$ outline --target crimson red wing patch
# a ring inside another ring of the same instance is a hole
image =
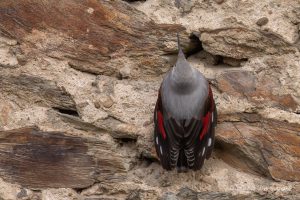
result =
[[[163,123],[163,116],[161,112],[162,111],[158,111],[157,113],[157,117],[159,130],[162,135],[164,140],[166,139],[166,134]]]

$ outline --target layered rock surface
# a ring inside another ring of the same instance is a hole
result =
[[[16,2],[3,0],[0,4],[0,86],[0,196],[4,199],[180,199],[251,199],[279,198],[294,199],[300,198],[300,81],[299,26],[300,6],[297,0],[288,2],[265,0],[258,4],[253,1],[181,1],[181,8],[177,9],[172,1],[154,0],[128,2],[122,1],[46,1],[24,0]],[[180,32],[181,39],[191,63],[207,77],[212,86],[219,114],[216,148],[212,159],[208,160],[201,171],[182,173],[164,171],[160,166],[153,145],[153,111],[159,86],[164,74],[172,67],[176,53],[176,32]]]

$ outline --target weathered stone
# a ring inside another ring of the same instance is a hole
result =
[[[192,1],[191,10],[183,16],[179,14],[175,6],[171,5],[171,2],[153,0],[149,0],[142,4],[136,4],[135,7],[147,14],[151,18],[161,23],[179,23],[186,27],[190,32],[196,34],[200,39],[205,50],[213,54],[237,59],[248,58],[269,54],[274,54],[279,55],[283,53],[296,52],[296,48],[293,44],[297,42],[299,36],[297,24],[291,23],[290,19],[296,19],[294,10],[299,7],[297,0],[286,2],[281,2],[279,7],[276,2],[272,3],[268,1],[264,1],[257,5],[256,0],[251,0],[246,2],[232,1],[225,1],[221,4],[214,4],[209,1]],[[269,22],[260,31],[255,23],[257,20],[257,15],[262,16],[266,16],[269,20]],[[273,14],[269,14],[270,9],[274,10]],[[284,15],[291,15],[291,17],[281,17]]]
[[[257,105],[261,105],[277,107],[286,110],[291,110],[295,112],[299,109],[300,101],[299,86],[296,81],[300,76],[297,72],[298,68],[297,63],[299,62],[297,57],[293,57],[296,63],[290,63],[289,56],[276,58],[272,57],[266,57],[262,62],[260,61],[258,66],[256,60],[253,60],[253,63],[247,63],[245,67],[252,70],[250,71],[246,70],[242,70],[234,72],[229,71],[224,73],[217,77],[218,87],[222,92],[242,98],[246,98]]]
[[[76,187],[89,186],[94,182],[92,173],[96,165],[94,160],[89,156],[83,156],[87,154],[88,148],[84,142],[78,138],[68,138],[61,134],[57,133],[44,133],[34,129],[20,129],[1,133],[2,139],[2,149],[5,149],[9,152],[1,154],[1,162],[2,176],[11,181],[19,183],[24,186],[36,188],[47,187]],[[73,172],[69,171],[68,168],[73,168]],[[68,175],[64,173],[68,171]],[[11,166],[15,166],[12,169]]]
[[[112,99],[110,98],[112,97],[106,96],[102,99],[101,100],[101,101],[104,107],[106,108],[110,108],[114,103]]]
[[[203,47],[206,51],[216,55],[221,55],[227,57],[231,57],[237,59],[242,59],[249,58],[257,56],[264,54],[273,54],[292,53],[297,51],[286,42],[278,38],[278,36],[272,33],[268,33],[262,34],[253,30],[242,27],[233,27],[235,28],[222,29],[218,29],[203,31],[201,34],[200,40],[202,41]],[[226,38],[226,40],[223,39]]]
[[[225,92],[231,95],[235,96],[239,96],[246,95],[255,91],[257,82],[256,77],[253,72],[244,71],[240,71],[238,72],[230,72],[222,74],[222,75],[218,80],[218,84],[222,92]]]
[[[2,141],[0,145],[5,151],[2,152],[0,165],[2,177],[6,180],[18,183],[26,187],[34,188],[57,187],[72,187],[77,188],[90,186],[98,179],[103,180],[114,175],[118,171],[122,173],[127,170],[122,167],[122,163],[117,160],[123,158],[115,152],[114,156],[111,151],[109,157],[103,157],[110,148],[108,144],[104,141],[87,139],[78,137],[68,136],[63,133],[57,132],[44,132],[34,128],[25,128],[21,129],[1,132]],[[97,178],[97,172],[101,174]]]
[[[176,33],[185,29],[179,25],[158,25],[151,21],[146,16],[132,8],[127,4],[121,1],[97,1],[91,0],[84,2],[65,1],[58,4],[53,0],[42,3],[41,1],[33,0],[22,0],[16,4],[10,1],[1,1],[0,8],[3,10],[0,12],[1,24],[0,33],[8,37],[13,38],[21,42],[21,49],[27,57],[34,57],[42,53],[52,57],[69,60],[69,65],[76,69],[97,74],[105,74],[110,75],[117,74],[123,63],[127,62],[132,68],[139,69],[138,74],[134,71],[130,74],[134,77],[140,76],[141,73],[145,75],[151,75],[164,72],[161,69],[168,67],[167,60],[160,56],[167,53],[171,53],[175,51],[175,45],[171,49],[165,42],[176,42]],[[186,44],[187,40],[183,38],[182,43]],[[66,12],[68,10],[73,12]]]
[[[18,65],[18,61],[16,57],[15,57],[11,52],[10,53],[8,48],[1,48],[0,46],[0,67],[14,67]]]
[[[226,161],[231,164],[244,170],[252,171],[266,175],[268,175],[277,180],[279,179],[283,180],[298,181],[300,180],[300,173],[299,169],[300,161],[298,158],[300,154],[300,139],[298,135],[300,131],[300,126],[296,124],[291,124],[283,122],[267,120],[257,118],[257,121],[250,124],[247,124],[243,122],[233,122],[223,123],[219,125],[217,139],[219,143],[223,148],[223,153],[228,154],[221,157]],[[248,116],[244,115],[245,118],[239,120],[248,120],[249,122]]]
[[[25,74],[19,73],[21,74],[9,74],[2,71],[0,74],[0,83],[1,87],[0,89],[1,93],[8,95],[16,95],[19,101],[23,101],[31,104],[36,103],[39,105],[65,109],[75,110],[75,104],[72,98],[68,92],[66,92],[64,88],[57,86],[53,81],[43,79],[37,76],[32,76]]]
[[[262,26],[267,24],[269,20],[268,19],[267,17],[263,17],[259,19],[258,19],[256,23],[258,26]]]

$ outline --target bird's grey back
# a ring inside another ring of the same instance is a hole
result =
[[[165,111],[170,115],[176,119],[181,120],[194,118],[192,117],[200,118],[206,101],[208,96],[208,83],[204,76],[200,72],[193,68],[195,75],[195,86],[191,88],[187,88],[182,91],[178,90],[178,88],[174,88],[172,77],[172,69],[167,75],[164,80],[162,84],[162,102],[164,106]]]

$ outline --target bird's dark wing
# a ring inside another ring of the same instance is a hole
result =
[[[191,167],[196,170],[197,170],[202,168],[205,159],[209,159],[212,153],[214,145],[215,137],[215,128],[217,121],[217,113],[216,106],[214,101],[212,92],[210,86],[209,87],[209,92],[208,97],[205,104],[205,108],[201,118],[196,120],[196,121],[197,126],[201,126],[201,132],[195,131],[191,128],[188,127],[186,131],[191,132],[190,135],[197,138],[194,141],[187,139],[186,145],[192,150],[189,151],[192,151],[193,149],[195,161],[193,166]],[[195,126],[196,125],[191,124],[190,123],[191,127]]]
[[[204,159],[210,157],[214,145],[215,131],[215,127],[217,119],[217,113],[211,89],[209,87],[209,94],[206,101],[204,111],[194,118],[187,120],[176,120],[164,112],[163,105],[161,99],[161,94],[159,91],[158,99],[156,104],[154,116],[155,128],[155,133],[154,135],[156,151],[160,158],[163,168],[169,170],[175,167],[185,167],[197,170],[201,168],[204,162]]]
[[[161,90],[160,88],[159,90],[158,97],[155,108],[154,115],[154,121],[155,125],[154,138],[155,146],[157,154],[164,169],[170,170],[173,168],[171,164],[170,153],[170,141],[169,136],[172,134],[170,133],[167,134],[165,127],[164,113],[162,105]]]

